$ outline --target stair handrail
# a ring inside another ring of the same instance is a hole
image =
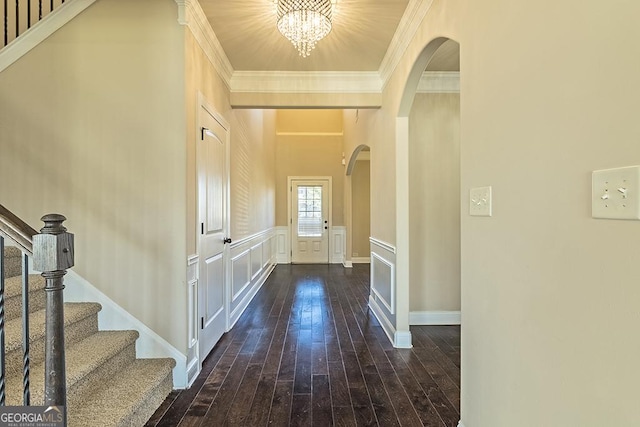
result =
[[[39,233],[5,207],[0,204],[0,268],[0,332],[0,369],[1,373],[0,386],[0,405],[4,404],[5,393],[4,386],[4,255],[4,236],[13,241],[23,251],[23,334],[24,368],[23,380],[24,388],[24,404],[30,406],[29,378],[28,287],[28,257],[32,256],[34,269],[40,271],[45,280],[46,303],[45,334],[45,377],[44,406],[66,406],[66,379],[64,333],[64,308],[63,295],[64,283],[63,278],[69,268],[74,265],[74,236],[62,224],[67,218],[58,214],[49,214],[40,218],[45,224]],[[66,427],[66,410],[64,423]]]
[[[38,232],[4,206],[0,204],[0,232],[19,246],[23,253],[33,256],[33,238]]]

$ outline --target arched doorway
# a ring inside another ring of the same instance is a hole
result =
[[[459,119],[459,90],[453,90],[459,87],[459,44],[447,38],[438,38],[431,41],[417,58],[407,80],[396,121],[396,242],[397,246],[396,269],[396,301],[397,305],[395,347],[411,347],[410,323],[414,322],[453,323],[450,317],[456,315],[459,323],[460,291],[460,222]],[[435,274],[436,278],[447,277],[446,285],[434,283],[433,266],[441,266],[444,258],[446,267]],[[438,239],[446,239],[446,254],[438,253],[431,259],[425,260],[442,242]],[[447,161],[439,163],[436,159],[438,155],[447,154]],[[445,116],[450,118],[446,125],[438,121]],[[420,145],[420,139],[427,139],[430,144]],[[436,310],[432,307],[447,307],[447,310]]]
[[[349,160],[346,170],[346,179],[348,200],[347,237],[345,256],[345,266],[354,263],[368,263],[370,259],[370,248],[369,244],[370,228],[370,146],[362,144],[355,148]]]

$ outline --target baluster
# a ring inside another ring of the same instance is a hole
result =
[[[31,28],[31,0],[27,0],[27,29]]]
[[[30,349],[29,318],[28,298],[29,286],[29,259],[27,254],[23,254],[22,291],[22,311],[23,333],[23,401],[24,406],[30,406]]]
[[[8,0],[4,0],[4,45],[5,47],[8,43]]]
[[[46,294],[45,379],[45,391],[44,406],[57,405],[66,406],[66,382],[64,336],[63,278],[67,269],[74,265],[73,244],[73,234],[67,233],[65,228],[62,224],[66,219],[63,215],[49,214],[41,218],[45,225],[33,239],[33,250],[34,268],[39,271],[46,280],[45,288]]]
[[[43,13],[42,8],[43,4],[43,0],[38,0],[39,6],[38,21],[42,20]]]
[[[19,12],[20,6],[19,8],[20,2],[19,0],[16,0],[15,9],[16,14],[15,19],[15,23],[16,27],[15,32],[15,37],[17,38],[19,35]]]
[[[4,406],[6,398],[5,389],[5,312],[4,310],[5,272],[4,243],[4,238],[0,235],[0,406]]]

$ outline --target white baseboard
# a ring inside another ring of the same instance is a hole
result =
[[[409,325],[461,325],[461,311],[413,311],[409,313]]]
[[[371,261],[370,257],[354,257],[350,260],[355,264],[367,264],[371,262]]]
[[[390,342],[393,344],[395,341],[395,334],[396,332],[395,327],[387,317],[385,316],[383,311],[373,296],[374,295],[369,295],[369,307],[376,318],[381,325]]]
[[[465,427],[461,420],[460,420],[458,424],[458,427]]]
[[[136,345],[136,357],[141,358],[162,358],[167,357],[172,358],[177,362],[173,372],[174,389],[183,389],[187,387],[187,357],[143,323],[125,310],[79,275],[70,269],[64,280],[65,285],[64,298],[65,302],[83,302],[90,301],[100,303],[103,309],[98,313],[99,329],[104,330],[136,330],[140,333]]]
[[[410,331],[396,331],[394,335],[394,342],[393,344],[395,348],[412,348],[412,336]]]
[[[345,268],[352,268],[353,266],[353,265],[352,261],[348,260],[343,260],[343,262],[342,263]]]

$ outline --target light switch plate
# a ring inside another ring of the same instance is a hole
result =
[[[492,190],[491,186],[473,188],[470,190],[469,211],[470,216],[483,216],[490,217],[492,214]]]
[[[640,219],[640,199],[639,195],[640,183],[640,166],[627,167],[593,171],[592,176],[592,215],[594,218],[617,219]]]

